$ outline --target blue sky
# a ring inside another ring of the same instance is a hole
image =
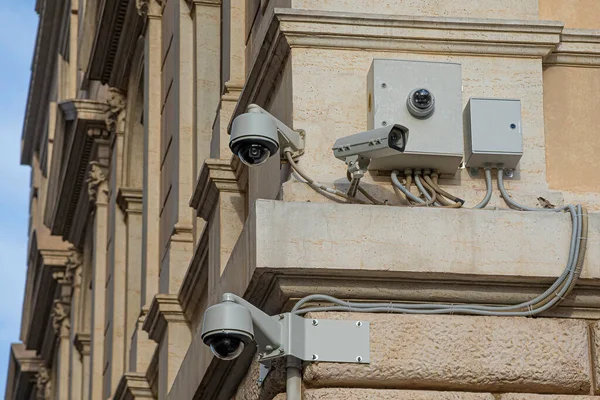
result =
[[[20,325],[23,292],[25,280],[30,167],[19,165],[20,143],[23,118],[29,82],[31,63],[38,19],[34,9],[34,0],[0,0],[0,171],[2,171],[0,182],[0,254],[2,277],[0,281],[0,397],[4,397],[10,343],[18,340]]]

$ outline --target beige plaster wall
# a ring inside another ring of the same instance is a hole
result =
[[[539,0],[539,18],[545,20],[559,20],[565,22],[565,26],[569,28],[592,29],[600,29],[600,1],[596,0]]]
[[[405,15],[455,17],[523,19],[538,19],[538,7],[537,0],[463,0],[459,1],[453,0],[292,0],[292,7],[297,8],[336,11],[390,14]]]
[[[577,192],[600,192],[600,157],[600,137],[598,133],[600,122],[600,69],[590,68],[562,67],[549,67],[544,72],[544,109],[547,168],[547,178],[549,186],[553,189]],[[600,1],[597,8],[600,12]]]

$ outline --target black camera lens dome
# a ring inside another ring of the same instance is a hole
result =
[[[426,89],[419,89],[413,93],[412,99],[413,103],[417,108],[422,109],[426,109],[431,106],[433,99],[432,94]]]
[[[261,144],[249,144],[251,145],[243,146],[239,149],[238,154],[239,158],[245,163],[249,165],[259,165],[267,161],[271,154],[270,150],[265,146]]]
[[[228,336],[221,336],[215,338],[210,342],[210,346],[211,350],[215,356],[221,359],[226,360],[231,360],[237,358],[242,352],[244,348],[244,343],[239,339],[234,337]]]

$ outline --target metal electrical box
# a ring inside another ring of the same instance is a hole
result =
[[[494,167],[500,165],[507,169],[515,169],[523,153],[522,136],[521,111],[520,101],[512,99],[497,99],[471,98],[464,112],[465,136],[465,154],[466,166],[475,168],[484,167],[487,163]]]
[[[372,160],[369,169],[390,171],[396,169],[401,170],[405,168],[426,168],[435,169],[444,174],[455,174],[462,160],[463,154],[462,93],[461,65],[456,63],[410,61],[389,59],[374,59],[368,74],[368,130],[396,123],[407,127],[409,131],[405,151],[396,155]],[[411,113],[408,101],[412,94],[418,89],[426,89],[434,100],[433,113],[425,117],[416,117]]]

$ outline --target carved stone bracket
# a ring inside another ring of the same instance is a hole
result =
[[[220,0],[186,0],[186,2],[190,8],[191,10],[195,6],[221,7],[222,1]]]
[[[127,372],[122,377],[118,385],[114,398],[116,400],[126,400],[149,399],[154,399],[154,397],[149,383],[144,373]]]
[[[82,359],[85,356],[90,356],[90,351],[91,335],[88,333],[77,333],[73,340],[73,346],[77,349]]]
[[[162,17],[162,12],[163,0],[136,0],[136,5],[138,12],[138,14],[144,18],[153,17]]]
[[[52,323],[54,331],[57,336],[64,332],[69,330],[70,328],[69,314],[70,308],[68,304],[58,299],[54,300],[53,305],[51,312]]]
[[[165,294],[157,294],[152,302],[147,316],[143,325],[143,330],[148,332],[150,338],[159,344],[169,323],[187,323],[184,313],[178,299],[177,295]]]
[[[106,113],[106,122],[107,130],[112,133],[119,133],[124,132],[125,127],[126,107],[126,99],[124,94],[118,89],[110,87],[109,90],[109,96],[107,102],[109,107]]]
[[[50,373],[46,367],[43,364],[39,369],[36,375],[36,400],[52,400],[52,391]]]
[[[141,214],[143,205],[143,190],[136,188],[126,188],[124,187],[119,189],[117,196],[117,202],[122,211],[127,215],[131,213],[132,214]]]
[[[194,192],[190,201],[190,206],[197,210],[197,215],[204,219],[208,220],[218,198],[219,192],[244,193],[246,189],[247,173],[241,162],[235,156],[229,160],[215,159],[207,159],[202,168]]]
[[[83,257],[81,253],[75,248],[71,248],[70,254],[68,255],[67,260],[65,267],[65,281],[69,284],[74,287],[80,287],[81,283],[82,276],[81,276],[83,261]]]
[[[100,162],[92,161],[90,163],[90,167],[88,171],[88,178],[85,180],[88,185],[88,194],[91,202],[96,202],[100,186],[106,179],[106,178],[103,166]]]

